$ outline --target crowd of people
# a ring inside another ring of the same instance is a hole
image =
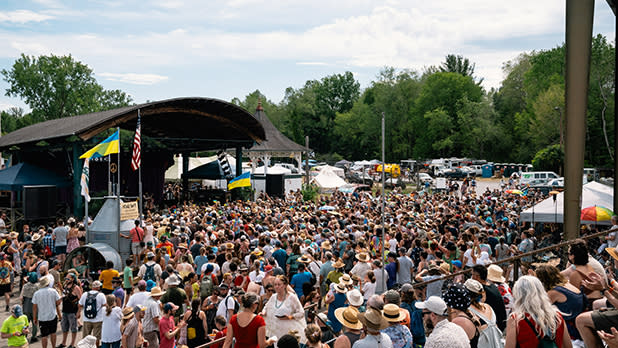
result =
[[[203,204],[186,203],[164,208],[151,207],[133,229],[120,235],[131,245],[131,256],[120,270],[112,261],[104,265],[89,265],[82,254],[68,254],[84,242],[85,228],[73,219],[59,220],[53,225],[3,234],[0,243],[0,295],[5,295],[6,311],[11,313],[0,331],[10,347],[23,347],[40,338],[43,348],[75,348],[79,341],[78,330],[83,341],[101,347],[197,347],[215,340],[214,347],[293,347],[332,348],[491,347],[534,347],[550,341],[560,348],[575,345],[618,347],[618,311],[609,309],[618,305],[614,276],[618,231],[604,237],[573,241],[569,246],[568,259],[537,259],[532,255],[523,255],[519,269],[513,269],[513,263],[500,261],[561,241],[557,226],[529,226],[518,221],[518,212],[540,198],[539,193],[526,197],[499,190],[476,192],[476,186],[466,185],[459,190],[405,194],[397,190],[386,193],[384,213],[381,207],[381,192],[345,194],[339,192],[318,197],[315,201],[303,201],[301,192],[289,194],[285,199],[262,196],[256,201]],[[9,308],[10,295],[19,294],[21,303]],[[581,230],[583,235],[596,232],[594,225]],[[56,336],[59,322],[62,334],[60,345]],[[618,229],[618,217],[612,221]]]

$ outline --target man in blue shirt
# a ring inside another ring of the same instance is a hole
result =
[[[276,260],[279,267],[284,268],[286,267],[287,258],[288,256],[286,252],[282,247],[281,242],[277,241],[276,244],[276,250],[272,253],[272,257]]]
[[[306,269],[305,263],[300,262],[299,265],[297,274],[293,275],[290,284],[294,289],[299,299],[303,296],[303,283],[311,283],[312,275]]]

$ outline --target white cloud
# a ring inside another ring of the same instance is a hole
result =
[[[299,65],[312,66],[325,66],[329,64],[325,62],[298,62],[295,64]]]
[[[54,17],[48,15],[27,10],[15,10],[17,11],[0,12],[0,22],[6,22],[23,24],[31,22],[42,22]]]
[[[168,80],[167,76],[152,74],[125,73],[124,74],[118,73],[100,73],[95,75],[97,75],[111,81],[116,81],[130,84],[141,85],[152,85]]]

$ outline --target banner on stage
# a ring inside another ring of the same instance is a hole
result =
[[[121,221],[128,220],[135,220],[139,218],[139,214],[138,203],[137,201],[133,201],[131,202],[121,202],[120,211],[120,219]]]

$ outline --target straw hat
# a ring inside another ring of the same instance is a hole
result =
[[[353,283],[352,279],[349,274],[344,274],[340,277],[339,281],[340,285],[342,283],[345,285],[351,285]]]
[[[362,329],[362,324],[358,318],[359,311],[354,307],[340,307],[335,310],[335,316],[340,323],[344,326],[348,328],[358,330]]]
[[[34,242],[38,241],[41,237],[41,235],[37,233],[35,233],[34,235],[33,233],[32,240]]]
[[[346,266],[345,265],[339,258],[335,263],[332,264],[332,267],[336,269],[342,268]]]
[[[449,273],[450,271],[450,265],[448,263],[444,262],[442,263],[441,263],[439,267],[441,272],[444,273]]]
[[[361,252],[356,255],[356,257],[357,259],[362,262],[366,262],[370,261],[370,259],[369,255],[365,252]]]
[[[502,268],[497,265],[491,264],[493,265],[488,266],[487,271],[487,279],[493,282],[498,283],[504,283],[505,281],[505,277],[503,276],[503,272]]]
[[[123,319],[127,320],[133,318],[134,316],[133,307],[127,306],[122,311]]]
[[[344,284],[340,282],[334,286],[335,291],[342,294],[347,292],[347,288]]]
[[[323,242],[322,242],[320,246],[323,250],[332,250],[332,246],[330,242],[327,240]]]
[[[305,255],[301,256],[298,260],[298,262],[299,262],[307,264],[311,262],[311,258],[310,260],[308,256],[307,258],[307,255]]]
[[[234,245],[235,246],[233,243],[229,242],[228,242],[224,244],[227,250],[228,249],[234,249]]]
[[[383,315],[386,321],[391,322],[399,322],[403,321],[406,317],[405,312],[401,311],[399,306],[390,302],[383,307]]]
[[[616,248],[612,248],[608,247],[609,248],[605,248],[605,250],[614,260],[618,260],[618,251],[617,253]]]
[[[19,233],[14,231],[10,233],[9,236],[10,239],[16,239],[19,235]]]
[[[370,308],[364,313],[359,313],[358,316],[359,321],[361,321],[364,326],[368,328],[373,330],[378,331],[382,330],[389,326],[388,322],[383,316],[380,311]]]
[[[181,249],[188,249],[188,245],[185,243],[179,243],[178,248]]]
[[[151,289],[150,294],[151,297],[162,296],[165,292],[162,291],[160,287],[156,286]]]
[[[50,282],[49,278],[47,277],[41,277],[41,279],[39,281],[39,288],[44,288],[48,286]]]

